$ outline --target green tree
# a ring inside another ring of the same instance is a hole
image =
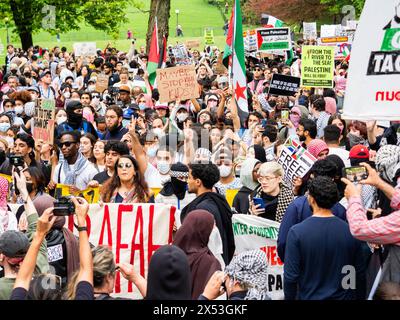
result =
[[[33,45],[32,35],[41,30],[45,30],[52,34],[62,33],[72,30],[79,30],[81,23],[85,22],[97,29],[111,34],[118,31],[121,24],[127,21],[127,10],[128,6],[133,6],[139,8],[143,8],[143,3],[139,0],[108,0],[106,1],[98,0],[3,0],[0,3],[0,19],[9,18],[14,22],[14,27],[21,40],[22,46],[25,50]]]

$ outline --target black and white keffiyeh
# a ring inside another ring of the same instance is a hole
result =
[[[267,270],[268,266],[268,261],[265,253],[260,250],[253,250],[244,252],[233,257],[233,258],[229,265],[225,268],[225,272],[230,278],[235,280],[248,287],[247,296],[246,294],[245,300],[270,300],[268,293],[268,274]]]

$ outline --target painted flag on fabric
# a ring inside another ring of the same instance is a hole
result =
[[[225,50],[224,55],[224,60],[229,59],[230,63],[230,76],[235,98],[238,108],[238,112],[241,119],[247,116],[248,111],[247,90],[245,59],[245,55],[243,37],[242,16],[240,8],[240,0],[235,0],[230,24],[227,37],[227,47],[230,43],[230,48]]]
[[[147,70],[149,75],[149,81],[151,86],[153,87],[155,83],[156,79],[156,71],[159,65],[160,61],[160,54],[158,38],[158,29],[157,16],[155,19],[155,23],[152,36],[149,53],[147,66]]]
[[[262,24],[264,28],[276,28],[283,27],[284,23],[284,22],[278,19],[277,18],[267,14],[262,14],[261,19],[261,24]]]

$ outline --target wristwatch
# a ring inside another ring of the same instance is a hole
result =
[[[86,231],[87,231],[87,227],[85,226],[83,227],[77,227],[77,229],[79,232]]]

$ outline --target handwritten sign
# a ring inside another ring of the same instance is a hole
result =
[[[306,23],[308,22],[303,22],[303,38],[306,40],[316,39],[317,37],[317,24],[316,22]]]
[[[204,40],[206,45],[214,44],[215,42],[214,38],[214,34],[213,29],[209,28],[206,28],[204,34]]]
[[[161,69],[157,69],[157,82],[158,88],[160,95],[160,102],[167,102],[176,100],[177,97],[182,100],[185,100],[199,97],[199,93],[195,69],[196,68],[192,65],[188,66],[182,66],[170,68]]]
[[[109,80],[109,76],[108,75],[100,74],[97,76],[96,83],[96,92],[101,93],[108,89]]]
[[[198,40],[187,40],[186,43],[186,47],[189,49],[193,48],[197,48],[200,47],[200,41]]]
[[[41,139],[44,143],[53,145],[54,141],[55,111],[55,99],[39,99],[37,107],[35,108],[34,123],[33,137],[36,141],[36,139]]]
[[[75,57],[79,57],[96,56],[97,54],[96,42],[81,42],[77,43],[74,43],[73,46]]]

